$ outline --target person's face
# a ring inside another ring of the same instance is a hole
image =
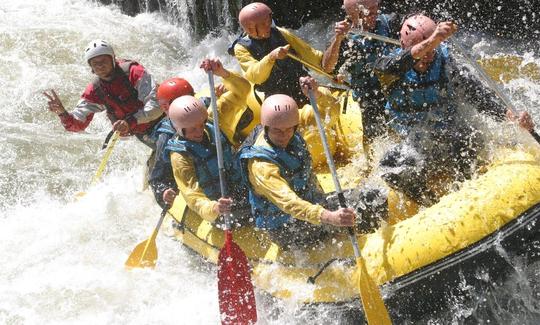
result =
[[[159,99],[158,102],[161,110],[167,115],[168,115],[169,108],[170,104],[170,101],[166,99]]]
[[[107,55],[100,55],[89,60],[89,64],[93,71],[98,77],[102,79],[106,79],[110,78],[114,70],[113,60],[111,56]]]
[[[183,136],[185,139],[199,143],[203,141],[204,138],[205,122],[204,122],[199,125],[183,129]]]
[[[414,69],[419,72],[423,73],[427,71],[429,67],[434,60],[436,55],[436,50],[433,50],[422,58],[414,65]]]
[[[284,128],[268,127],[267,132],[267,134],[272,143],[277,146],[281,148],[286,148],[293,136],[296,129],[296,126],[292,126],[294,127]]]
[[[270,37],[270,33],[272,24],[272,18],[271,14],[256,18],[242,24],[242,27],[248,36],[254,39],[266,39]]]

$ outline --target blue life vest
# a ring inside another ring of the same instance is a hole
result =
[[[264,92],[266,97],[276,94],[285,94],[290,96],[298,102],[303,103],[307,101],[305,97],[302,93],[301,88],[298,81],[300,77],[308,75],[302,64],[288,57],[281,60],[276,60],[274,64],[271,72],[267,80],[261,84],[256,85],[257,90]],[[255,59],[260,61],[272,51],[278,47],[285,46],[289,44],[282,34],[276,27],[272,27],[270,37],[266,39],[253,39],[244,34],[234,41],[229,50],[229,54],[234,55],[234,46],[237,44],[244,46]],[[297,54],[291,47],[290,53]]]
[[[280,174],[287,182],[291,188],[298,196],[307,201],[314,202],[318,200],[321,194],[316,191],[318,187],[315,182],[312,167],[311,158],[305,142],[296,131],[291,141],[286,149],[279,148],[274,146],[264,146],[256,145],[255,141],[261,136],[264,129],[260,126],[255,129],[242,146],[239,153],[240,164],[243,180],[246,183],[249,190],[249,199],[251,206],[253,216],[255,216],[256,226],[262,229],[276,229],[281,227],[290,221],[292,217],[281,210],[269,200],[256,194],[249,182],[248,169],[248,160],[255,158],[261,159],[276,164],[279,168]]]
[[[353,98],[356,100],[366,97],[370,91],[381,89],[379,80],[372,71],[371,64],[375,62],[379,57],[389,54],[391,46],[381,41],[370,39],[360,35],[354,35],[348,38],[353,41],[352,47],[348,52],[355,56],[350,58],[351,64],[347,71],[351,74],[351,84],[353,87]],[[390,30],[389,19],[387,15],[379,14],[376,20],[376,24],[374,33],[386,37],[391,37]]]
[[[170,160],[170,152],[184,153],[188,154],[193,160],[198,183],[208,198],[212,200],[218,200],[221,196],[219,178],[219,173],[217,155],[214,136],[214,128],[212,124],[206,123],[206,131],[209,141],[204,141],[199,143],[178,137],[168,141],[163,154],[165,159]],[[226,179],[225,183],[231,186],[227,194],[237,192],[236,188],[241,182],[241,175],[234,159],[231,145],[221,132],[221,140],[223,151],[223,157]]]
[[[160,134],[167,134],[171,136],[175,135],[176,131],[172,125],[171,121],[168,117],[164,117],[153,127],[152,131],[149,136],[149,137],[152,141],[157,142],[158,137],[159,138]]]
[[[406,72],[404,76],[393,84],[385,107],[390,115],[390,126],[399,133],[407,133],[408,129],[420,122],[424,121],[430,116],[442,119],[450,115],[455,111],[454,106],[449,103],[448,99],[451,93],[451,89],[446,68],[449,58],[448,50],[446,46],[442,45],[436,49],[436,55],[428,70],[424,73],[419,73],[413,69]],[[394,53],[399,54],[403,49],[397,49]]]

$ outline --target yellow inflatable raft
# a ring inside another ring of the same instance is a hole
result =
[[[486,172],[474,179],[465,182],[459,191],[446,195],[435,205],[418,212],[412,207],[401,207],[396,203],[389,202],[393,221],[383,226],[374,233],[357,236],[369,274],[378,284],[399,290],[418,283],[424,277],[431,277],[431,282],[435,283],[434,277],[465,261],[470,261],[471,252],[478,252],[479,245],[504,240],[507,229],[514,229],[510,235],[521,234],[522,245],[527,245],[527,237],[536,236],[540,222],[536,222],[540,209],[540,154],[537,149],[499,149],[497,160],[488,167]],[[356,268],[352,248],[345,232],[332,241],[302,252],[294,252],[283,250],[269,240],[265,233],[250,227],[234,229],[234,239],[245,252],[252,266],[252,280],[257,288],[277,298],[294,300],[300,303],[343,303],[358,299],[357,287],[353,284]],[[180,195],[169,212],[180,226],[175,228],[175,235],[183,244],[213,263],[217,262],[218,253],[224,241],[223,231],[204,220],[187,208]],[[347,110],[340,122],[341,133],[348,134],[358,133],[359,127],[359,109]],[[358,139],[352,138],[350,145],[358,145]],[[328,177],[321,173],[320,178],[324,182]],[[386,296],[398,295],[397,291]],[[443,278],[448,279],[450,275],[446,274]],[[529,224],[534,221],[534,228]]]

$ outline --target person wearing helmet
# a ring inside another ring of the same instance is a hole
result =
[[[177,188],[172,171],[172,168],[169,161],[163,159],[163,151],[168,141],[175,135],[176,131],[173,127],[168,116],[169,107],[173,100],[184,95],[194,95],[194,89],[188,81],[181,78],[175,77],[166,80],[161,83],[157,90],[157,99],[161,109],[167,117],[163,118],[155,127],[153,136],[156,142],[156,150],[154,166],[150,174],[149,183],[153,191],[157,203],[163,208],[172,204],[177,194]]]
[[[123,135],[134,135],[147,145],[153,148],[154,144],[148,138],[148,134],[152,131],[152,127],[162,118],[162,113],[157,102],[155,90],[156,86],[153,78],[142,65],[134,61],[126,60],[117,60],[113,49],[110,44],[102,40],[96,40],[89,43],[85,50],[84,57],[92,72],[96,75],[96,79],[87,86],[74,110],[68,113],[54,90],[43,93],[48,99],[49,110],[57,114],[66,130],[76,132],[85,130],[93,118],[94,113],[106,111],[115,131],[119,131]]]
[[[282,247],[295,247],[310,246],[331,234],[322,224],[338,226],[351,226],[355,218],[354,210],[347,208],[342,208],[332,211],[325,209],[321,204],[324,200],[321,189],[312,170],[311,157],[306,143],[297,130],[300,123],[300,115],[297,104],[292,97],[282,94],[276,94],[266,98],[261,109],[261,123],[243,143],[239,153],[239,158],[244,182],[248,185],[251,208],[255,221],[256,227],[267,232],[271,239]],[[301,85],[305,93],[308,88],[315,89],[314,84],[307,80]]]
[[[253,117],[250,110],[246,105],[246,97],[250,90],[250,84],[239,75],[224,68],[220,59],[204,59],[201,64],[201,68],[206,71],[213,71],[215,75],[222,78],[223,83],[217,86],[216,93],[218,100],[217,104],[223,131],[232,144],[238,145],[238,141],[244,138],[243,134],[249,133],[250,129],[248,125]],[[156,136],[156,161],[150,177],[150,181],[156,200],[164,208],[165,204],[172,205],[178,190],[173,173],[173,169],[169,159],[163,156],[163,151],[167,143],[176,133],[169,118],[164,118],[158,127]],[[181,78],[171,78],[161,83],[157,91],[157,99],[163,112],[168,115],[169,106],[175,99],[185,95],[194,96],[194,90],[190,83]],[[209,105],[209,98],[202,98],[203,103],[207,106]]]
[[[286,29],[273,25],[271,9],[265,4],[258,2],[254,2],[243,7],[240,12],[238,18],[244,33],[232,43],[229,49],[229,54],[234,55],[237,59],[244,73],[245,78],[256,86],[257,90],[264,92],[266,96],[277,94],[286,94],[294,98],[301,107],[307,101],[298,84],[299,77],[308,75],[302,64],[288,57],[287,53],[291,52],[305,61],[316,66],[321,66],[322,52],[315,50],[304,41]]]
[[[387,130],[387,117],[384,110],[385,99],[378,78],[374,75],[370,65],[374,63],[377,58],[390,53],[394,46],[381,41],[366,38],[358,34],[350,33],[353,28],[387,37],[395,37],[400,28],[399,24],[400,18],[396,13],[386,14],[380,13],[380,0],[344,0],[343,5],[347,18],[334,24],[335,34],[324,54],[322,61],[322,66],[326,72],[338,75],[349,75],[349,81],[352,86],[353,99],[358,102],[362,111],[363,137],[364,145],[367,149],[375,137],[383,135]]]
[[[249,216],[249,210],[247,206],[245,187],[241,186],[241,178],[233,156],[233,147],[223,132],[219,132],[221,139],[227,188],[229,197],[221,197],[220,185],[214,126],[207,121],[209,116],[205,104],[200,100],[192,96],[183,96],[174,100],[170,105],[169,116],[177,135],[167,142],[163,156],[170,159],[177,186],[185,201],[188,208],[205,220],[215,222],[218,217],[225,213],[233,213],[236,222],[242,224]]]
[[[461,180],[470,177],[475,170],[478,160],[478,152],[483,146],[481,133],[464,114],[470,114],[471,106],[479,112],[487,114],[499,120],[504,118],[506,109],[498,100],[491,90],[485,88],[473,73],[455,64],[444,41],[451,37],[457,29],[457,25],[450,21],[436,23],[430,18],[421,14],[416,14],[405,20],[400,33],[401,48],[377,60],[374,65],[374,70],[384,84],[387,96],[387,102],[385,108],[389,113],[391,129],[401,142],[389,150],[380,161],[383,172],[382,177],[389,186],[406,194],[418,203],[428,206],[436,202],[445,191],[446,181],[441,185],[443,190],[438,191],[428,184],[431,180],[440,179]],[[530,131],[534,126],[528,114],[524,113],[520,115],[519,124]]]

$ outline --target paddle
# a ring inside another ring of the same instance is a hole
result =
[[[125,263],[125,268],[140,268],[149,267],[154,268],[158,257],[157,247],[155,241],[160,228],[170,206],[166,206],[162,211],[160,218],[153,232],[150,237],[146,240],[138,244],[133,250],[129,256]]]
[[[256,304],[255,297],[250,275],[250,268],[246,255],[238,245],[234,242],[230,228],[229,214],[223,215],[225,222],[225,239],[224,244],[219,253],[218,260],[218,293],[221,318],[222,324],[255,324],[257,320]],[[212,71],[208,71],[213,116],[214,134],[215,139],[219,172],[220,188],[222,197],[226,197],[223,156],[220,131],[219,126],[217,104],[217,100],[215,92],[214,80]]]
[[[482,80],[484,80],[488,85],[495,93],[512,113],[517,117],[517,110],[510,99],[498,84],[494,82],[494,80],[490,78],[481,66],[467,54],[463,47],[455,40],[452,43],[459,53],[460,52],[465,59],[477,72]],[[540,142],[540,135],[534,130],[528,131],[539,144]]]
[[[334,76],[326,72],[319,67],[316,66],[302,59],[291,53],[287,53],[287,54],[290,58],[295,60],[302,64],[308,68],[328,78],[334,82],[341,84],[350,89],[351,85],[347,82],[345,81],[341,81],[337,80]]]
[[[392,324],[391,320],[378,287],[367,271],[363,257],[361,255],[357,240],[352,227],[348,227],[348,233],[356,259],[359,276],[358,283],[360,296],[366,319],[369,324],[378,325]],[[311,105],[313,109],[318,129],[323,145],[328,165],[330,169],[341,208],[346,208],[346,202],[340,184],[332,156],[330,152],[328,142],[320,116],[316,100],[312,89],[308,92]]]
[[[108,135],[104,143],[107,143],[107,149],[96,172],[91,181],[90,187],[96,184],[97,184],[105,168],[114,147],[119,138],[120,133],[117,131],[115,131],[112,136],[109,143],[108,140],[109,136]],[[83,191],[75,194],[75,196],[80,198],[81,197],[87,194]]]
[[[364,37],[378,40],[387,43],[395,45],[401,46],[401,44],[399,40],[380,35],[373,33],[356,29],[349,32],[350,34],[363,36]]]

